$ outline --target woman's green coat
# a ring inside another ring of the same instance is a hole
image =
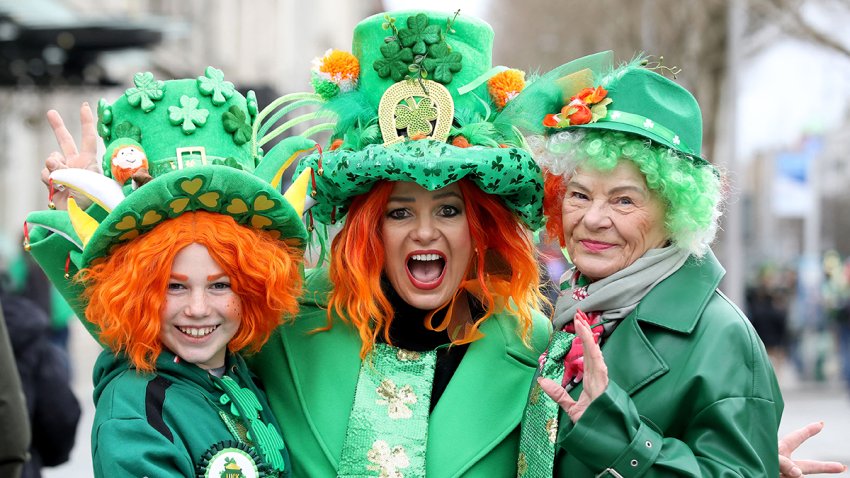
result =
[[[281,426],[291,459],[293,477],[328,477],[336,475],[361,364],[360,353],[361,342],[357,330],[336,318],[330,331],[312,332],[327,324],[327,295],[331,288],[326,270],[313,270],[307,277],[299,315],[294,323],[279,328],[259,354],[250,359],[250,365],[264,383],[273,411]],[[526,347],[518,337],[516,322],[509,313],[500,313],[486,320],[481,328],[485,338],[472,343],[429,418],[426,458],[427,477],[507,477],[516,475],[520,423],[539,356],[548,342],[550,327],[548,320],[537,314],[531,336],[532,348]]]
[[[624,477],[778,477],[777,434],[783,403],[775,376],[764,347],[745,316],[716,288],[725,272],[710,251],[701,261],[692,257],[677,271],[659,284],[643,298],[635,310],[619,324],[602,348],[609,375],[609,388],[587,409],[575,427],[565,414],[561,413],[558,443],[562,447],[556,458],[555,475],[572,478],[594,477],[610,468]],[[579,396],[581,386],[570,392],[575,399]],[[619,476],[609,472],[601,476]]]

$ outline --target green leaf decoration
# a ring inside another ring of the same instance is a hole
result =
[[[605,98],[600,102],[590,107],[590,109],[592,116],[590,123],[594,123],[603,118],[607,116],[607,105],[613,102],[610,98]]]
[[[233,105],[222,116],[222,122],[225,130],[232,135],[234,143],[241,146],[251,140],[252,133],[252,129],[247,120],[247,116],[238,106]]]
[[[462,67],[462,55],[458,52],[452,52],[448,44],[443,41],[438,44],[433,46],[429,49],[428,58],[424,59],[423,64],[426,70],[430,72],[432,79],[443,84],[449,84],[452,80],[453,74],[460,71]]]
[[[253,90],[249,90],[246,95],[246,104],[248,111],[251,116],[252,120],[256,117],[259,111],[258,103],[257,99],[256,94]]]
[[[180,107],[172,106],[168,107],[169,119],[172,125],[181,125],[184,133],[189,134],[193,133],[199,126],[203,126],[206,123],[209,111],[205,109],[198,109],[199,99],[183,95],[180,99]]]
[[[141,131],[140,127],[136,126],[128,121],[124,121],[114,127],[112,132],[114,139],[121,138],[128,138],[133,140],[137,142],[141,142]]]
[[[110,127],[108,126],[113,120],[112,106],[103,98],[99,100],[97,111],[98,111],[98,115],[97,130],[100,137],[105,140],[109,140],[110,131]]]
[[[211,96],[211,100],[214,105],[219,106],[225,103],[235,92],[235,88],[233,83],[224,80],[224,73],[220,70],[210,66],[205,71],[205,76],[201,76],[197,78],[198,83],[198,87],[201,93],[207,96]]]
[[[440,39],[440,27],[436,25],[428,26],[428,17],[423,13],[407,18],[407,29],[401,29],[398,33],[399,40],[404,47],[412,47],[412,52],[417,55],[424,55],[427,51],[427,46],[437,43]]]
[[[223,160],[222,164],[236,169],[244,170],[244,169],[243,165],[239,162],[239,160],[233,157],[228,157]]]
[[[135,87],[125,90],[125,94],[128,102],[132,106],[141,108],[145,112],[151,112],[155,107],[154,101],[159,101],[164,97],[165,83],[155,79],[152,73],[148,72],[142,73],[135,73],[134,80]]]
[[[429,135],[432,130],[432,126],[430,122],[437,119],[437,110],[432,106],[430,98],[423,98],[419,103],[412,106],[405,104],[397,104],[395,112],[397,129],[407,129],[407,136],[412,137],[419,134]]]
[[[380,47],[381,52],[384,57],[375,61],[373,67],[381,78],[391,77],[395,82],[403,80],[408,72],[408,64],[413,61],[413,53],[410,48],[402,48],[398,42],[392,41]]]

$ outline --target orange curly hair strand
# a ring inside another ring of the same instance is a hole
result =
[[[550,240],[557,240],[561,247],[566,247],[564,235],[562,214],[563,212],[563,202],[566,191],[566,182],[564,176],[553,174],[547,170],[544,170],[544,196],[543,203],[544,215],[547,219],[545,230]]]
[[[433,313],[427,318],[426,327],[439,331],[450,330],[459,332],[451,341],[455,344],[469,343],[481,337],[479,326],[494,314],[507,309],[517,317],[523,340],[527,345],[534,311],[543,298],[539,290],[539,268],[531,236],[517,217],[504,206],[497,196],[486,194],[468,180],[460,180],[458,184],[463,197],[472,242],[475,250],[469,274],[451,301],[443,306],[450,308],[442,322],[435,325],[430,322]],[[329,276],[333,286],[328,309],[328,328],[332,322],[332,314],[337,315],[357,328],[362,342],[361,357],[365,359],[380,333],[390,343],[389,331],[393,316],[392,306],[381,288],[381,276],[384,266],[384,249],[381,232],[385,209],[393,188],[393,183],[383,181],[376,184],[371,191],[355,198],[350,206],[345,224],[332,243]],[[452,310],[455,301],[463,291],[469,292],[482,302],[487,313],[473,324],[454,324]]]
[[[284,317],[293,315],[298,311],[297,298],[301,291],[303,254],[300,250],[272,237],[269,233],[239,225],[229,216],[196,210],[163,222],[147,233],[116,248],[106,260],[81,271],[76,279],[85,283],[88,302],[86,318],[100,329],[99,340],[116,353],[123,352],[139,371],[153,371],[162,347],[159,337],[161,326],[161,311],[165,304],[167,287],[174,258],[179,251],[193,243],[204,245],[212,257],[230,278],[232,290],[241,300],[242,316],[239,330],[227,346],[229,350],[255,352],[265,343]]]

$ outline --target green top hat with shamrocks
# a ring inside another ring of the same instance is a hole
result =
[[[491,65],[491,53],[494,34],[488,23],[460,14],[406,11],[372,16],[360,22],[353,32],[353,54],[332,49],[313,63],[312,80],[316,98],[322,105],[321,112],[333,118],[329,147],[302,160],[298,169],[313,168],[312,195],[316,202],[310,211],[310,218],[329,225],[341,219],[354,196],[368,192],[379,180],[414,182],[429,190],[436,190],[464,178],[469,179],[486,193],[497,195],[530,228],[537,229],[542,223],[542,181],[540,171],[527,150],[521,132],[509,122],[500,120],[501,111],[522,92],[525,85],[524,72]]]
[[[163,221],[190,211],[202,210],[231,216],[240,224],[269,232],[279,238],[299,247],[305,247],[306,231],[301,219],[309,176],[305,173],[285,196],[279,189],[282,172],[298,154],[314,148],[316,143],[302,137],[289,138],[277,144],[266,157],[260,145],[257,103],[252,91],[244,98],[218,69],[210,67],[198,78],[160,81],[150,73],[135,74],[133,86],[111,105],[102,99],[98,107],[98,131],[106,146],[102,174],[82,169],[59,169],[50,176],[53,182],[90,198],[100,209],[83,211],[70,199],[68,211],[40,211],[30,214],[26,222],[32,226],[40,226],[62,235],[75,246],[70,258],[79,269],[108,254],[113,247],[147,232]]]

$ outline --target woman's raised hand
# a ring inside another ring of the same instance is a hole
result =
[[[790,455],[804,442],[821,431],[824,426],[823,422],[815,422],[790,433],[779,440],[779,452],[780,478],[796,478],[814,474],[828,473],[830,474],[841,473],[847,470],[846,466],[837,462],[830,462],[807,460],[793,460]]]
[[[49,177],[52,172],[58,169],[69,168],[79,168],[100,171],[96,155],[97,151],[97,136],[94,115],[88,103],[83,103],[80,109],[81,139],[79,150],[74,139],[66,127],[61,117],[57,111],[51,110],[47,112],[47,119],[53,131],[61,151],[52,152],[45,161],[45,166],[42,171],[41,176],[43,183],[49,187]],[[54,191],[52,199],[57,209],[67,209],[67,200],[71,191],[57,187]],[[75,198],[82,203],[85,197]],[[81,204],[83,208],[87,204]]]
[[[558,403],[569,416],[573,423],[578,421],[592,401],[604,392],[608,384],[608,372],[600,347],[593,337],[593,333],[585,320],[576,315],[575,322],[576,332],[583,345],[584,363],[583,389],[577,401],[572,399],[565,389],[553,380],[539,377],[538,382],[545,393]]]

